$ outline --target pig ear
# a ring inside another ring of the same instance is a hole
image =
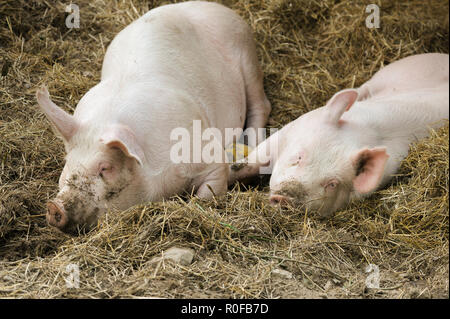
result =
[[[325,107],[327,120],[332,123],[338,123],[339,120],[344,112],[349,110],[350,108],[358,98],[358,91],[354,89],[347,89],[339,92],[334,95],[328,102]]]
[[[362,194],[368,193],[376,189],[382,179],[385,165],[389,156],[386,152],[386,148],[380,147],[370,149],[365,148],[357,152],[356,154],[352,156],[352,163],[357,175],[353,178],[353,188],[358,192]]]
[[[37,90],[36,95],[37,101],[41,109],[48,119],[52,124],[55,130],[62,138],[66,144],[68,143],[75,133],[77,131],[78,125],[76,121],[73,116],[67,113],[51,101],[48,91],[44,85]]]
[[[118,148],[123,152],[125,156],[133,158],[137,161],[139,165],[143,165],[144,152],[140,146],[137,142],[135,137],[132,131],[127,127],[118,125],[113,127],[108,128],[101,136],[100,141],[109,147],[114,148]]]

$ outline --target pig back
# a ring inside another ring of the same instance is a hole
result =
[[[368,81],[362,87],[368,88],[371,96],[379,96],[390,95],[405,92],[438,87],[449,81],[449,58],[448,54],[434,53],[413,55],[391,63],[380,70]]]
[[[216,127],[222,130],[227,127],[234,128],[243,126],[245,119],[245,87],[236,43],[245,43],[244,36],[249,36],[242,25],[231,27],[230,23],[240,18],[229,9],[217,4],[199,2],[164,6],[152,10],[122,30],[111,43],[106,53],[102,71],[102,81],[113,79],[118,89],[139,84],[161,87],[190,95],[196,106],[204,115],[205,127]],[[180,116],[184,118],[189,110],[190,106],[180,110]],[[231,16],[231,22],[220,23]],[[242,32],[232,31],[241,28]]]

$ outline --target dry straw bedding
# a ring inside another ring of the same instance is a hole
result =
[[[51,132],[49,124],[37,108],[34,93],[37,86],[46,83],[55,101],[70,113],[84,93],[98,81],[105,49],[118,31],[149,9],[167,2],[128,0],[78,0],[81,16],[81,28],[69,30],[64,26],[66,2],[46,0],[1,0],[0,8],[0,296],[41,298],[58,297],[139,297],[326,298],[448,298],[448,213],[448,123],[429,137],[414,144],[398,175],[390,185],[362,203],[354,203],[328,220],[319,220],[311,213],[292,208],[282,209],[269,206],[267,199],[267,177],[251,187],[236,185],[225,196],[209,201],[187,198],[174,198],[165,202],[134,207],[124,212],[111,212],[103,219],[98,228],[86,235],[71,237],[48,227],[44,217],[46,200],[56,194],[58,178],[63,165],[63,145]],[[358,86],[369,78],[382,66],[405,56],[427,52],[448,52],[448,1],[372,1],[380,6],[381,26],[378,30],[365,27],[365,2],[341,1],[229,0],[222,2],[232,8],[248,22],[254,31],[265,77],[265,89],[273,107],[269,127],[280,127],[306,112],[320,106],[339,89]],[[150,263],[151,258],[174,245],[192,248],[195,252],[194,262],[188,266]],[[364,268],[369,264],[379,265],[380,273],[380,289],[366,289]],[[67,288],[64,280],[66,265],[76,263],[80,269],[80,288]],[[293,273],[292,280],[275,277],[271,271],[277,267]]]

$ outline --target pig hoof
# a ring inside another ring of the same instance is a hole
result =
[[[245,163],[234,163],[229,167],[234,171],[238,171],[242,169],[243,168],[249,164]]]
[[[49,98],[49,93],[46,87],[45,86],[41,86],[41,87],[37,89],[36,94],[37,99],[45,99]]]

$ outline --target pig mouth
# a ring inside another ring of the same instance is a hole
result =
[[[93,213],[88,216],[87,218],[83,218],[83,220],[78,220],[73,218],[73,215],[68,212],[66,213],[68,216],[68,220],[65,225],[61,227],[57,227],[57,229],[64,233],[75,236],[87,234],[89,232],[96,226],[96,222],[98,218],[98,214],[99,209],[95,208]]]
[[[62,228],[59,228],[60,231],[68,235],[77,236],[86,234],[93,228],[87,224],[80,224],[70,221],[67,225]]]
[[[272,204],[274,203],[283,207],[290,207],[298,209],[310,211],[311,210],[317,213],[317,216],[322,219],[330,217],[332,214],[332,210],[330,213],[330,205],[322,198],[311,199],[305,200],[306,199],[287,195],[288,193],[280,191],[275,193],[270,193],[269,197]],[[278,196],[281,199],[277,199]]]
[[[66,213],[68,217],[68,221],[64,227],[58,228],[63,232],[68,234],[75,235],[85,234],[92,230],[95,226],[100,214],[100,209],[96,207],[89,211],[84,207],[83,203],[82,198],[78,197],[73,197],[69,200],[64,202],[64,206]]]

